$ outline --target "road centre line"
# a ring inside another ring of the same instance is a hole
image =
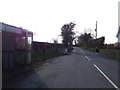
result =
[[[84,57],[88,58],[86,59],[90,61],[90,59],[86,56]]]
[[[82,52],[83,54],[85,53],[83,52]]]
[[[101,70],[94,64],[93,64],[98,71],[111,83],[114,87],[115,88],[117,89],[115,90],[120,90],[117,85],[116,85],[104,74],[102,70]]]
[[[81,53],[84,54],[84,53],[81,49]]]
[[[80,50],[81,52],[83,51],[81,50]]]

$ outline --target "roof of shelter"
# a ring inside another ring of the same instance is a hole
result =
[[[18,27],[11,25],[0,22],[0,30],[11,32],[18,33],[26,32],[27,31],[32,33],[32,32],[27,30],[20,27]]]

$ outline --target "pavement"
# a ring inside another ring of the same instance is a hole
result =
[[[118,62],[114,60],[101,56],[97,53],[93,53],[80,48],[75,47],[73,51],[70,55],[61,56],[56,58],[52,60],[51,59],[46,62],[39,70],[35,70],[34,73],[30,74],[30,75],[23,79],[18,80],[14,82],[6,84],[3,88],[107,88],[113,88],[113,90],[119,90],[118,75],[120,75],[118,69]]]

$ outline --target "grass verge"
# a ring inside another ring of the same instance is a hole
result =
[[[107,57],[111,59],[112,59],[116,60],[120,62],[120,50],[115,50],[117,49],[113,50],[115,49],[100,49],[99,52],[99,54]],[[94,48],[90,48],[86,49],[88,50],[95,53],[96,51],[96,49]]]
[[[47,59],[59,56],[66,55],[64,54],[60,52],[59,52],[57,48],[50,48],[46,50],[38,49],[37,50],[33,49],[32,54],[32,59],[34,64],[37,65],[42,65]]]

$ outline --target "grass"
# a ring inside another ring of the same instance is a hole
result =
[[[114,59],[120,62],[120,50],[116,50],[106,49],[101,49],[100,52],[100,54],[108,57],[112,59]]]
[[[94,48],[88,48],[88,50],[92,52],[96,52],[96,49]]]
[[[103,55],[109,58],[116,60],[120,62],[120,50],[108,49],[100,49],[99,52],[100,50],[99,54]],[[91,51],[92,52],[96,52],[96,49],[94,48],[88,48],[87,50]]]

